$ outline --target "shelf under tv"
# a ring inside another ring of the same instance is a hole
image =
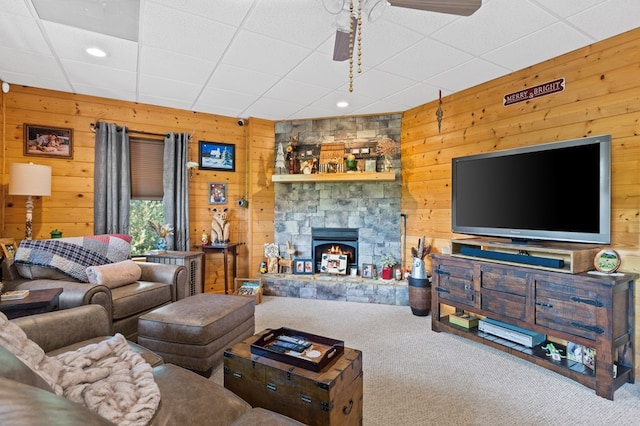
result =
[[[522,243],[512,242],[508,240],[476,238],[452,239],[452,256],[474,259],[481,259],[486,261],[558,272],[571,273],[579,273],[594,269],[593,262],[601,247],[590,245],[548,242]]]

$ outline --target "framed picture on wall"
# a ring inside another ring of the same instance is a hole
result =
[[[50,126],[29,124],[24,124],[24,139],[23,154],[26,156],[34,156],[56,158],[73,159],[73,128],[63,128]]]
[[[199,141],[199,169],[204,170],[235,171],[236,152],[234,144],[230,144],[218,142]]]
[[[227,188],[226,183],[220,183],[210,182],[208,185],[209,190],[208,193],[208,200],[209,204],[227,204]]]
[[[17,247],[15,240],[11,239],[3,238],[0,241],[0,256],[8,259],[12,259],[14,258]]]
[[[364,278],[373,278],[377,277],[377,269],[375,264],[362,264],[361,272],[361,276]]]

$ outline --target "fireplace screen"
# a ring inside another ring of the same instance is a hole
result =
[[[329,254],[332,257],[339,256],[343,257],[346,264],[345,271],[352,267],[357,267],[358,261],[358,229],[344,228],[312,228],[312,246],[316,268],[316,272],[328,272],[322,269],[322,262],[324,256],[327,260]]]

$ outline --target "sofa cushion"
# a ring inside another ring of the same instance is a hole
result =
[[[98,265],[90,266],[85,270],[90,283],[104,285],[113,289],[131,283],[140,279],[141,275],[141,269],[136,262],[128,260],[118,262],[104,265]]]
[[[11,352],[2,346],[0,346],[0,377],[6,378],[28,385],[52,392],[53,390],[49,384],[25,364]]]
[[[136,281],[136,282],[123,286],[111,289],[113,309],[112,316],[114,321],[130,317],[172,301],[171,285],[157,282]]]
[[[53,425],[78,426],[114,426],[114,424],[87,409],[64,398],[42,389],[4,378],[0,378],[0,420],[0,424],[4,426],[30,426]]]
[[[76,237],[42,240],[22,240],[16,252],[14,259],[19,272],[22,276],[22,265],[36,265],[42,267],[49,267],[66,274],[80,281],[87,282],[86,268],[90,266],[107,264],[122,261],[128,259],[130,254],[130,236],[116,235],[98,235],[83,237]]]

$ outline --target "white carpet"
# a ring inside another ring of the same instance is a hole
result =
[[[410,307],[265,296],[262,303],[256,306],[256,331],[284,326],[345,341],[345,345],[362,351],[364,367],[364,426],[420,425],[640,425],[640,385],[626,384],[615,392],[615,402],[599,397],[595,392],[567,378],[510,355],[456,336],[431,331],[431,317],[412,316]],[[212,380],[222,384],[223,374],[221,367],[213,373]]]

